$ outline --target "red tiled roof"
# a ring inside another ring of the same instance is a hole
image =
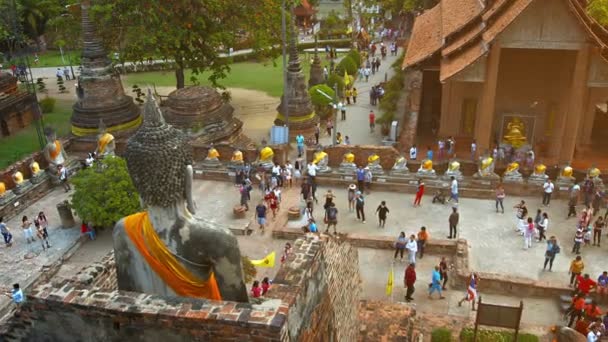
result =
[[[301,0],[300,4],[299,5],[295,7],[293,11],[296,16],[306,16],[313,15],[315,11],[314,9],[307,0]]]
[[[481,14],[482,8],[480,0],[452,0],[450,1],[441,1],[442,7],[442,33],[444,38],[445,38],[458,31],[474,19]]]
[[[441,27],[441,3],[436,5],[436,6],[417,17],[414,24],[413,31],[418,33],[416,35],[412,35],[404,59],[403,68],[405,68],[415,64],[429,57],[441,49],[443,42]]]
[[[458,73],[485,54],[489,45],[534,1],[544,1],[542,0],[491,0],[486,7],[482,9],[480,0],[441,0],[438,5],[419,16],[415,21],[409,45],[402,65],[404,69],[426,61],[437,52],[441,52],[442,57],[440,65],[440,78],[442,82]],[[586,13],[586,6],[587,0],[561,0],[566,2],[570,10],[588,34],[599,47],[601,56],[608,61],[608,30],[599,24]]]

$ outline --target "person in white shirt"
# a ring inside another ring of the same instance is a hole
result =
[[[453,199],[457,204],[459,200],[458,197],[458,182],[454,176],[452,176],[451,178],[450,193],[451,191],[450,200],[452,200]]]
[[[417,250],[418,250],[417,243],[415,236],[415,235],[412,234],[405,247],[408,252],[408,263],[412,264],[413,262],[415,265],[416,259],[415,261]]]
[[[412,160],[416,160],[417,158],[417,148],[415,144],[410,148],[409,152],[411,161]]]
[[[549,206],[551,198],[552,193],[554,190],[554,185],[550,179],[547,179],[545,183],[543,185],[543,191],[544,189],[542,204],[546,206]]]
[[[71,188],[68,181],[68,177],[67,168],[61,165],[59,165],[58,168],[59,178],[61,183],[65,190],[65,192],[69,192],[71,189]]]
[[[477,147],[476,140],[474,138],[471,144],[471,159],[474,163],[476,159],[476,155]]]
[[[86,167],[90,167],[92,166],[94,162],[94,158],[92,153],[88,153],[88,157],[85,160],[85,165]]]
[[[318,170],[318,166],[315,164],[311,162],[309,162],[307,168],[307,173],[309,177],[312,184],[314,184],[315,179],[317,170]]]

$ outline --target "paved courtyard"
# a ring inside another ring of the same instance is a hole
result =
[[[573,218],[566,220],[567,204],[562,200],[553,200],[550,207],[540,207],[541,197],[525,197],[529,210],[534,215],[539,207],[548,213],[550,221],[547,236],[555,235],[562,246],[562,252],[555,259],[553,272],[542,272],[542,265],[544,261],[545,243],[534,243],[532,249],[524,250],[523,238],[515,232],[515,211],[511,208],[521,199],[508,196],[508,188],[505,203],[505,214],[496,214],[493,199],[486,200],[462,198],[459,205],[460,216],[459,237],[468,240],[470,251],[470,266],[472,270],[506,274],[533,279],[540,279],[567,283],[569,262],[576,256],[570,253],[576,220]],[[422,207],[416,208],[412,206],[414,195],[395,192],[377,192],[372,190],[366,197],[366,224],[357,221],[355,213],[348,211],[346,188],[331,188],[337,197],[336,203],[339,211],[338,231],[397,237],[402,230],[408,235],[417,233],[421,226],[426,226],[431,238],[446,239],[449,232],[448,219],[451,212],[451,205],[431,204],[432,195],[423,196]],[[595,278],[608,267],[603,260],[608,252],[608,240],[600,247],[591,246],[582,248],[582,255],[586,265],[585,271]],[[386,201],[390,211],[384,230],[379,228],[375,210],[382,200]],[[319,187],[317,194],[320,204],[316,206],[315,217],[321,223],[323,218],[323,197],[328,187]],[[303,221],[287,223],[290,228],[297,228],[303,225]]]

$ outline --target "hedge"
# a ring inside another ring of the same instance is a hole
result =
[[[452,331],[446,328],[437,328],[432,330],[431,335],[431,342],[452,342]]]
[[[56,101],[56,99],[51,97],[46,97],[39,101],[39,103],[42,113],[48,113],[53,112]]]
[[[338,63],[337,68],[337,73],[340,75],[344,75],[345,70],[348,75],[356,75],[358,71],[358,64],[348,55],[345,57]]]
[[[514,333],[511,331],[505,331],[491,330],[479,329],[477,335],[478,341],[491,342],[513,342]],[[461,330],[460,337],[460,341],[467,342],[473,342],[474,330],[473,328],[465,328]],[[540,342],[539,338],[535,335],[519,332],[517,342]]]

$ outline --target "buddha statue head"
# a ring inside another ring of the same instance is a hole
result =
[[[567,166],[562,169],[561,176],[567,178],[573,177],[573,168],[571,166]]]
[[[544,175],[546,171],[546,166],[544,164],[540,163],[536,165],[535,164],[534,172],[535,174],[540,175]]]
[[[424,170],[430,171],[433,170],[433,164],[432,160],[428,159],[425,159],[422,164],[423,171]]]
[[[243,158],[243,154],[238,148],[234,150],[231,158],[231,162],[237,163],[241,163],[245,160]]]
[[[261,162],[268,162],[272,163],[273,162],[274,152],[271,147],[267,146],[263,148],[262,149],[259,154],[259,158]]]
[[[368,164],[373,165],[378,164],[380,160],[380,156],[378,154],[374,153],[368,157]]]
[[[39,164],[35,161],[32,161],[29,166],[30,170],[32,174],[32,175],[36,175],[41,171],[40,168]]]
[[[319,165],[322,164],[326,164],[328,158],[328,154],[321,149],[319,149],[314,155],[313,164]]]
[[[19,171],[18,171],[14,173],[13,172],[12,178],[13,182],[17,185],[19,185],[23,183],[24,182],[24,178],[23,174]]]
[[[120,290],[168,296],[192,297],[247,302],[248,298],[243,276],[240,251],[236,239],[229,229],[216,223],[195,217],[195,206],[192,193],[193,173],[191,147],[185,134],[166,123],[153,95],[149,91],[143,110],[144,121],[135,134],[129,139],[125,153],[127,168],[146,210],[121,219],[113,230],[114,254],[116,259],[118,286]]]
[[[519,170],[519,163],[515,162],[512,162],[507,166],[506,171],[507,174],[512,173]]]
[[[593,167],[588,171],[588,176],[592,178],[595,178],[600,176],[601,174],[601,170],[600,172],[599,168]]]
[[[354,163],[355,159],[355,155],[351,152],[350,151],[346,153],[345,153],[343,157],[343,163]]]
[[[457,161],[455,160],[451,162],[450,161],[448,169],[450,172],[454,172],[458,171],[460,167],[460,163]]]

